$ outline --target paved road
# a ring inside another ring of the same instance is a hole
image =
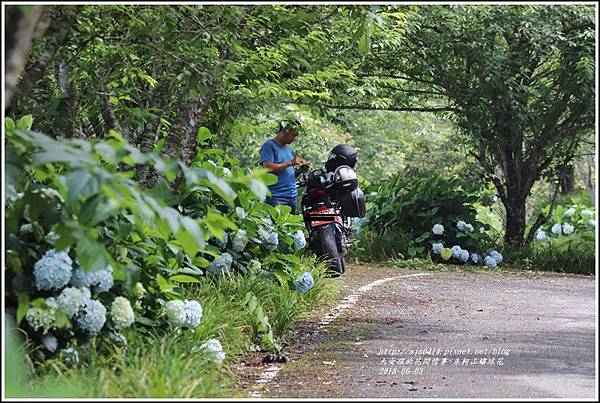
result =
[[[319,329],[316,322],[300,325],[297,344],[288,350],[290,361],[282,366],[274,380],[259,389],[263,397],[376,398],[593,398],[598,395],[595,386],[596,326],[595,277],[585,276],[503,274],[472,272],[431,272],[426,276],[400,278],[372,288],[361,296],[352,308],[347,310],[328,325]],[[343,291],[347,295],[361,286],[380,278],[405,275],[416,271],[354,265],[345,273]]]

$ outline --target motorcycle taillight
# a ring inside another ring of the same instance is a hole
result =
[[[309,190],[309,194],[311,197],[318,198],[323,198],[327,193],[326,189],[322,188],[317,188],[310,191]]]

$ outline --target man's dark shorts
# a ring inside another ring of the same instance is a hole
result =
[[[281,205],[288,205],[292,208],[291,212],[292,214],[296,214],[297,207],[296,202],[296,197],[276,196],[270,196],[266,198],[265,202],[270,205],[272,206]]]

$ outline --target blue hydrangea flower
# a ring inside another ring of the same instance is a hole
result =
[[[53,249],[51,249],[38,261],[34,265],[34,282],[38,290],[57,290],[62,288],[67,285],[71,277],[72,269],[72,261],[67,252],[63,251],[57,252]]]
[[[312,288],[314,284],[314,280],[310,272],[305,272],[295,280],[294,283],[296,290],[302,292],[306,292]]]
[[[460,231],[464,231],[466,223],[466,222],[461,220],[457,222],[457,227]]]
[[[57,298],[57,302],[59,309],[66,313],[69,318],[75,316],[82,306],[86,303],[88,299],[86,294],[79,289],[74,287],[65,288]]]
[[[564,223],[562,226],[562,230],[565,235],[568,235],[574,232],[574,226],[569,223]]]
[[[303,249],[306,245],[306,240],[304,232],[305,231],[299,230],[295,232],[293,236],[295,245],[297,249]]]
[[[435,224],[432,229],[432,232],[436,235],[442,235],[444,231],[444,227],[440,224]]]
[[[432,246],[432,252],[435,254],[440,254],[442,249],[443,249],[443,244],[441,243],[433,243]]]
[[[469,259],[470,255],[468,251],[464,249],[460,251],[459,259],[463,262],[467,262]]]
[[[480,256],[476,253],[471,253],[470,257],[472,262],[476,264],[478,264],[479,260],[480,260]]]
[[[456,245],[451,248],[452,257],[453,257],[456,259],[460,259],[460,256],[462,249],[460,246]]]
[[[554,224],[551,229],[551,232],[556,235],[560,235],[562,231],[562,227],[560,223],[556,223],[558,224]]]
[[[130,327],[133,323],[135,319],[135,315],[129,300],[121,296],[117,296],[113,302],[111,306],[111,317],[114,323],[117,328],[126,328]]]
[[[536,239],[540,241],[544,241],[547,240],[547,236],[545,232],[541,229],[537,231],[536,235]]]
[[[354,226],[356,233],[359,233],[361,229],[364,224],[365,220],[362,218],[358,217],[354,217],[352,220],[352,225]]]
[[[275,249],[279,243],[279,240],[278,233],[274,231],[270,232],[268,236],[265,241],[266,241],[266,245],[268,249]]]
[[[220,249],[224,249],[227,245],[229,238],[229,236],[227,232],[225,232],[222,240],[217,238],[215,238],[215,241],[217,245]]]
[[[218,257],[210,263],[208,270],[214,274],[220,274],[229,273],[230,269],[233,262],[233,257],[228,253],[223,253]]]
[[[203,311],[201,306],[199,302],[194,300],[185,300],[185,311],[186,317],[183,325],[189,328],[194,329],[200,325]]]
[[[473,232],[474,230],[474,228],[472,224],[468,223],[469,224],[465,224],[464,228],[466,231],[467,232]]]
[[[105,268],[107,269],[86,273],[90,286],[94,286],[94,290],[99,293],[105,292],[109,291],[112,287],[114,283],[113,276],[113,269],[110,265]]]
[[[591,211],[586,209],[582,211],[581,212],[581,216],[584,217],[588,218],[592,218],[594,213]]]
[[[249,241],[249,239],[246,231],[242,229],[238,229],[235,233],[232,240],[232,249],[236,252],[242,252],[245,248]]]
[[[172,325],[180,327],[185,325],[186,319],[186,305],[184,301],[178,300],[173,300],[167,302],[165,306],[165,310],[168,320]]]
[[[569,217],[573,215],[576,211],[577,210],[573,207],[572,207],[568,209],[564,212],[564,216]]]
[[[589,220],[587,224],[594,227],[596,226],[596,224],[595,220]]]
[[[88,301],[80,312],[77,321],[78,326],[92,335],[98,334],[102,328],[106,320],[106,309],[100,301],[94,300],[93,299]]]
[[[78,267],[74,270],[73,270],[69,284],[77,288],[89,287],[90,285],[89,280],[87,274],[81,267]]]
[[[485,267],[486,266],[487,266],[491,268],[496,268],[497,264],[495,259],[494,258],[490,256],[486,256],[484,260]]]
[[[503,259],[502,255],[498,252],[494,250],[490,252],[489,255],[491,257],[495,260],[497,264],[500,264],[503,260]]]
[[[200,349],[207,353],[210,358],[220,365],[224,361],[225,357],[225,353],[224,352],[221,344],[218,340],[214,339],[209,339],[201,344]]]

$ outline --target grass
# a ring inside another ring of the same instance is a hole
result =
[[[258,338],[254,332],[256,328],[256,319],[244,303],[248,291],[253,293],[267,316],[276,339],[283,340],[291,322],[334,295],[336,290],[332,282],[324,278],[325,265],[311,256],[301,257],[302,268],[312,273],[315,283],[308,292],[303,293],[290,289],[289,285],[261,276],[232,276],[219,279],[205,278],[188,290],[187,298],[195,298],[201,302],[203,309],[202,324],[194,331],[187,329],[131,329],[123,333],[127,340],[127,346],[108,345],[103,347],[92,345],[80,351],[80,366],[66,365],[63,354],[34,365],[32,359],[28,359],[28,366],[19,369],[20,379],[14,380],[10,397],[44,397],[159,398],[163,397],[182,398],[213,398],[236,397],[235,378],[227,365],[241,361],[247,352],[255,349]],[[226,354],[224,365],[219,366],[197,348],[201,342],[213,337],[220,341]],[[36,356],[35,351],[29,350],[30,356]],[[21,355],[12,360],[24,360]]]

